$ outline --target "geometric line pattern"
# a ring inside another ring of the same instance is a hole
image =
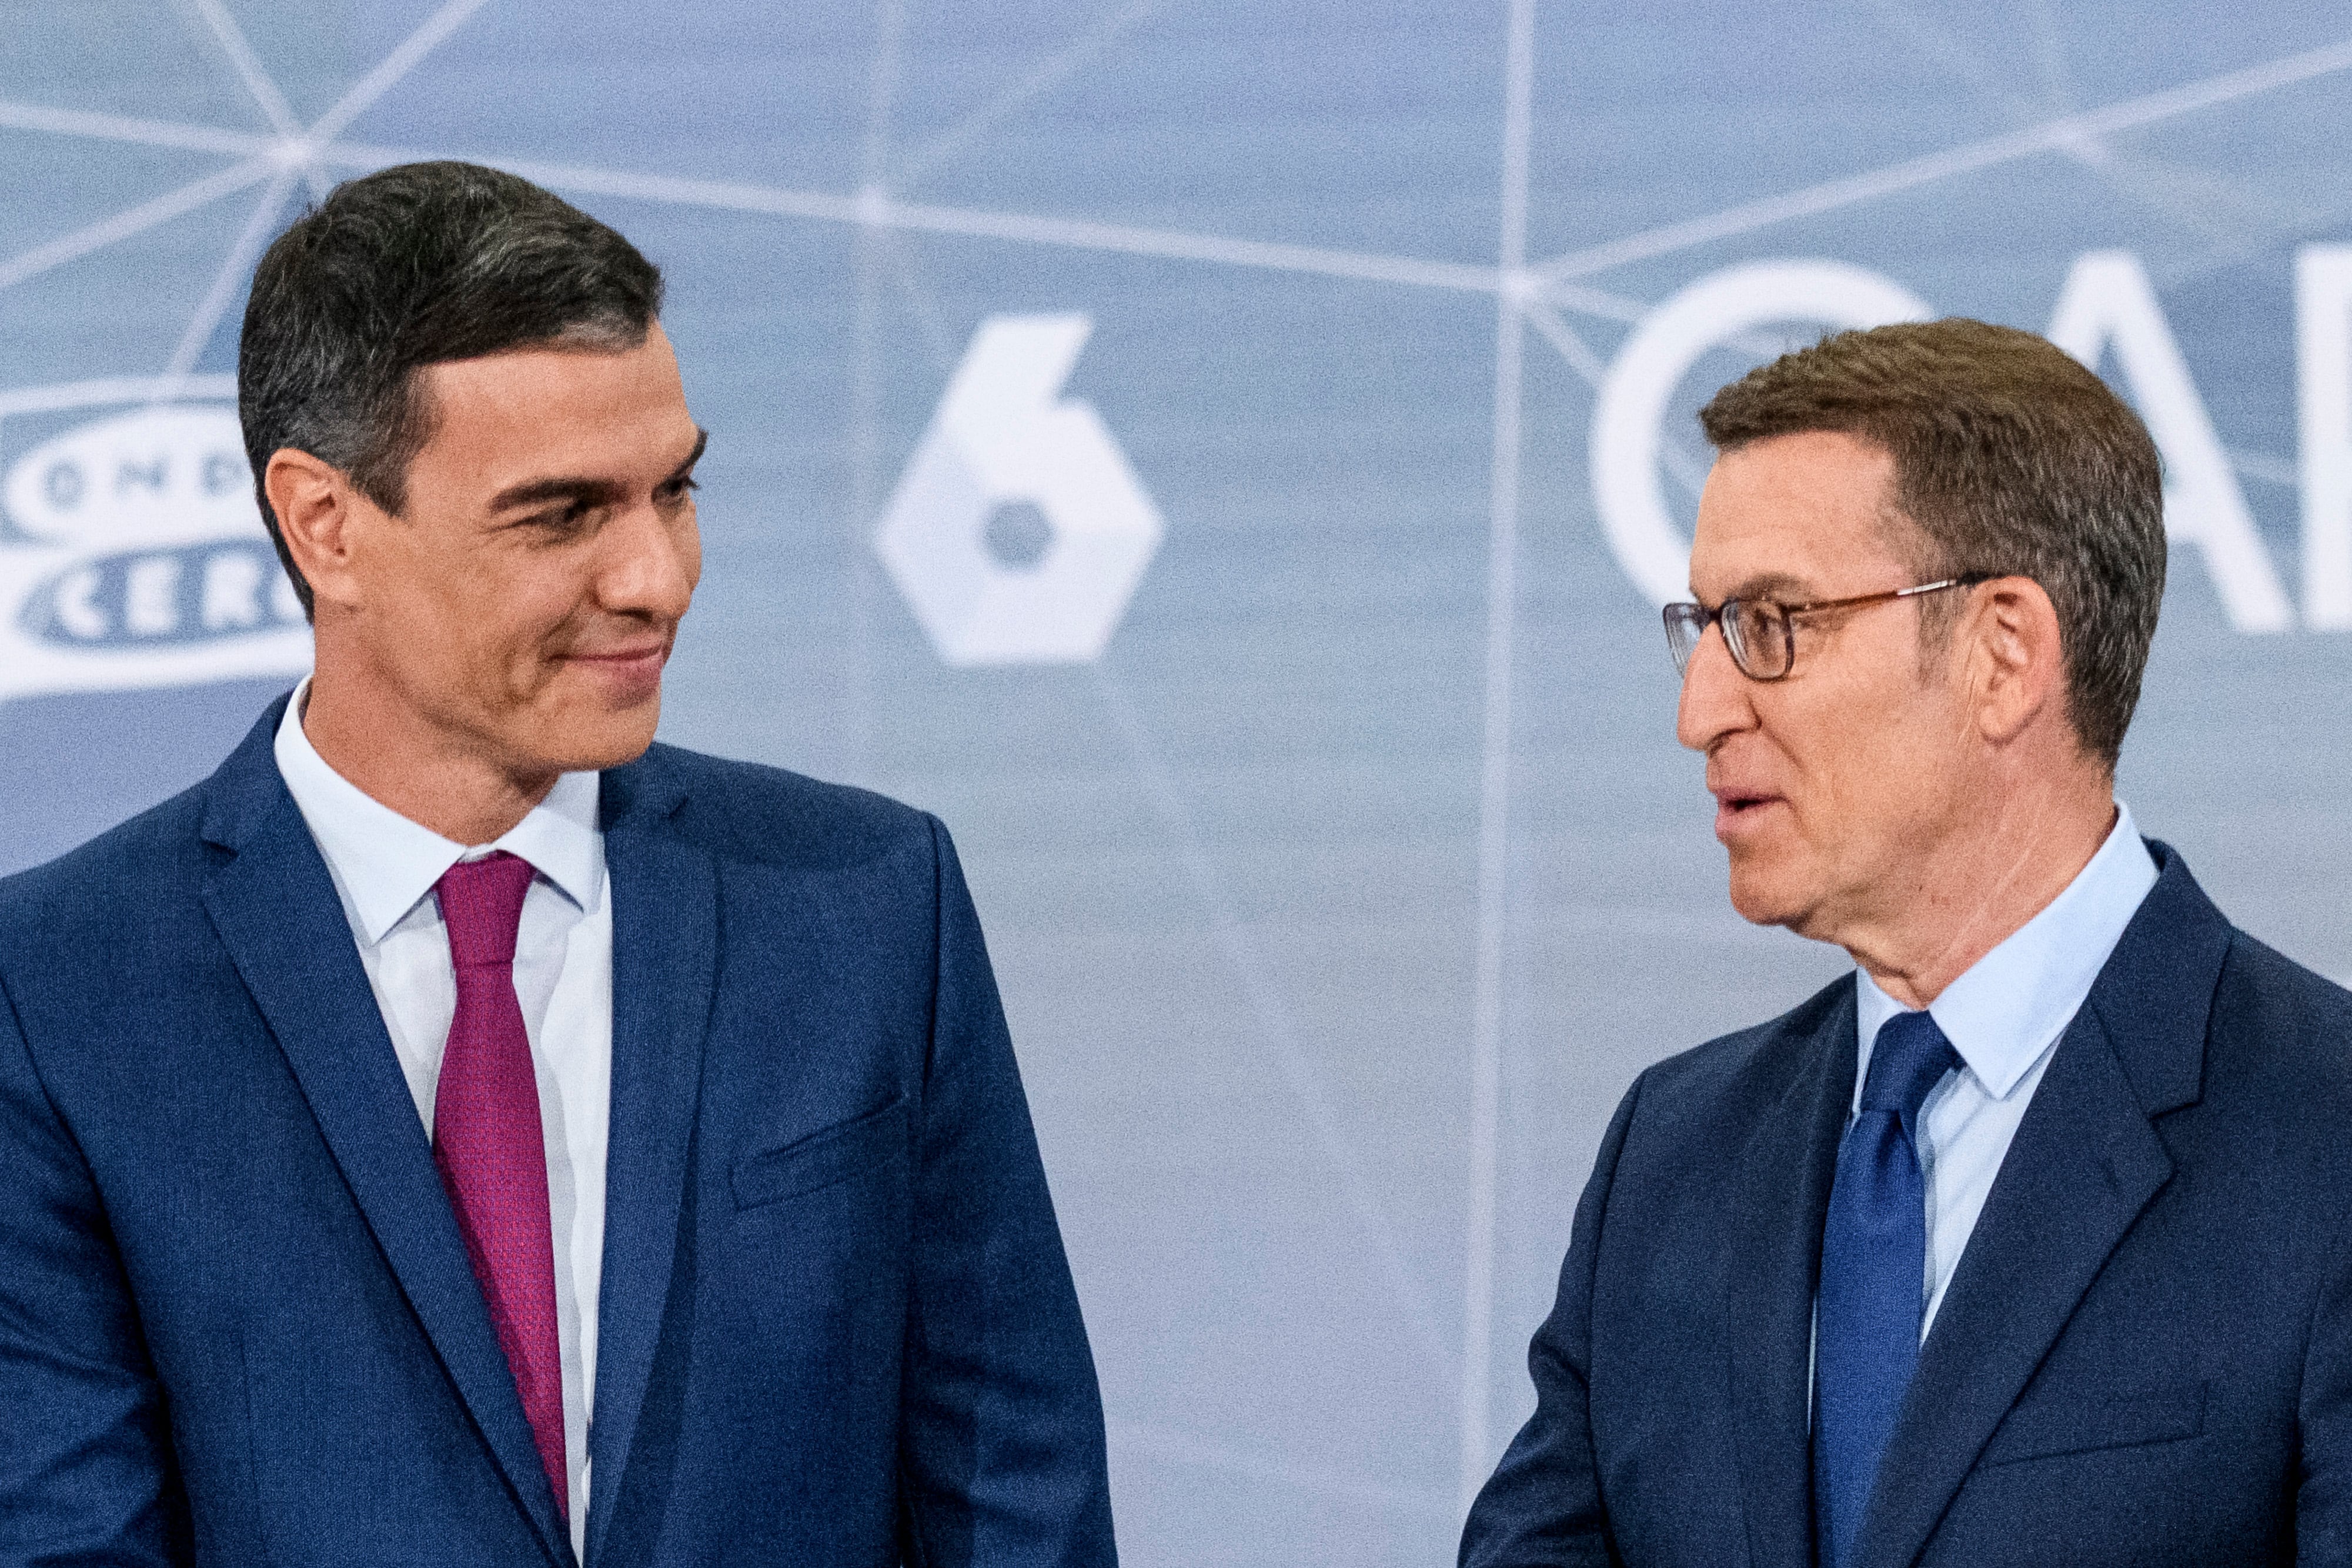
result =
[[[1470,1066],[1463,1342],[1457,1357],[1444,1346],[1340,1134],[1293,1049],[1276,1051],[1426,1349],[1460,1372],[1458,1507],[1483,1479],[1494,1453],[1490,1420],[1501,1040],[1513,747],[1512,724],[1525,340],[1530,328],[1580,379],[1597,385],[1606,367],[1566,314],[1630,323],[1646,306],[1587,281],[1601,273],[2042,155],[2083,157],[2127,132],[2352,70],[2352,38],[2093,109],[2052,116],[2015,131],[1605,240],[1544,261],[1527,257],[1536,0],[1511,0],[1504,64],[1499,230],[1493,266],[1381,254],[1207,233],[908,201],[888,188],[942,162],[1106,49],[1170,0],[1130,0],[966,120],[891,165],[887,143],[903,15],[886,5],[871,90],[861,189],[814,191],[507,156],[497,149],[409,149],[346,141],[343,132],[489,1],[448,0],[309,127],[300,125],[220,0],[182,0],[202,21],[271,128],[267,133],[17,102],[0,102],[0,129],[217,155],[232,162],[135,205],[0,260],[4,289],[259,185],[263,191],[155,382],[128,379],[0,397],[0,415],[116,391],[158,402],[225,394],[224,378],[189,376],[296,183],[323,192],[332,171],[365,170],[418,158],[458,156],[495,163],[561,191],[835,225],[859,230],[859,498],[851,523],[861,534],[878,492],[873,301],[887,266],[907,279],[897,235],[951,235],[1494,297],[1496,327],[1476,853],[1475,977],[1468,1030]],[[1097,666],[1101,691],[1166,829],[1181,845],[1188,877],[1269,1041],[1290,1042],[1279,999],[1250,957],[1173,786],[1109,665]],[[1124,1444],[1165,1454],[1198,1447],[1216,1463],[1250,1463],[1162,1430],[1114,1421]],[[2231,455],[2252,477],[2294,484],[2292,465],[2252,453]],[[1696,477],[1692,460],[1668,448],[1664,462],[1686,485]],[[1307,1483],[1343,1493],[1364,1483],[1318,1473]]]

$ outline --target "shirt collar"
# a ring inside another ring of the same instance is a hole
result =
[[[605,865],[599,825],[600,775],[593,771],[565,773],[523,821],[489,845],[467,847],[450,841],[379,802],[339,774],[317,754],[299,720],[310,690],[307,677],[290,699],[273,742],[277,766],[316,841],[344,888],[363,945],[375,946],[425,896],[452,864],[502,850],[518,855],[583,911],[601,895]]]
[[[2127,807],[2118,804],[2116,823],[2092,860],[2055,899],[1945,988],[1927,1009],[1972,1074],[1994,1099],[2006,1098],[2077,1012],[2140,904],[2158,880],[2158,873]],[[1879,1027],[1904,1009],[1862,970],[1856,969],[1857,1026],[1860,1051],[1856,1094]]]

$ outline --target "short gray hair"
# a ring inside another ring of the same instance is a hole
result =
[[[2136,706],[2163,594],[2167,562],[2160,456],[2139,417],[2090,371],[2042,338],[2014,329],[1957,318],[1836,333],[1759,368],[1717,392],[1698,416],[1708,440],[1722,453],[1778,435],[1823,430],[1859,437],[1889,453],[1895,465],[1895,505],[1913,525],[1897,542],[1922,580],[1968,575],[2030,577],[2049,594],[2059,620],[2072,724],[2084,748],[2113,769]],[[1925,623],[1934,636],[1948,631],[1959,606],[1934,607]]]

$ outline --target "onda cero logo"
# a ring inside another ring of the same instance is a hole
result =
[[[223,402],[136,403],[141,390],[127,382],[0,394],[0,413],[80,412],[94,405],[113,409],[44,432],[30,448],[10,451],[0,481],[0,699],[36,694],[168,686],[231,678],[299,674],[310,665],[310,639],[299,605],[261,525],[235,410]]]

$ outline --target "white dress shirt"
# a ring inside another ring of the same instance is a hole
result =
[[[1927,1272],[1921,1334],[1926,1337],[2020,1124],[2063,1035],[2158,874],[2127,808],[2118,807],[2116,824],[2091,861],[2053,902],[1946,988],[1927,1009],[1963,1062],[1931,1090],[1922,1108],[1920,1156],[1927,1202]],[[1849,1124],[1857,1109],[1880,1026],[1906,1009],[1857,968],[1857,1070]]]
[[[387,1030],[428,1137],[432,1129],[438,1073],[456,1006],[455,969],[434,886],[452,864],[502,850],[526,860],[537,871],[522,909],[513,973],[536,1071],[546,1151],[572,1542],[583,1557],[588,1500],[588,1418],[593,1403],[604,1208],[612,1049],[612,920],[600,820],[600,776],[593,771],[563,774],[543,801],[494,844],[468,847],[448,841],[378,802],[333,770],[310,744],[299,719],[310,694],[307,679],[294,695],[275,737],[276,762],[330,870]]]

